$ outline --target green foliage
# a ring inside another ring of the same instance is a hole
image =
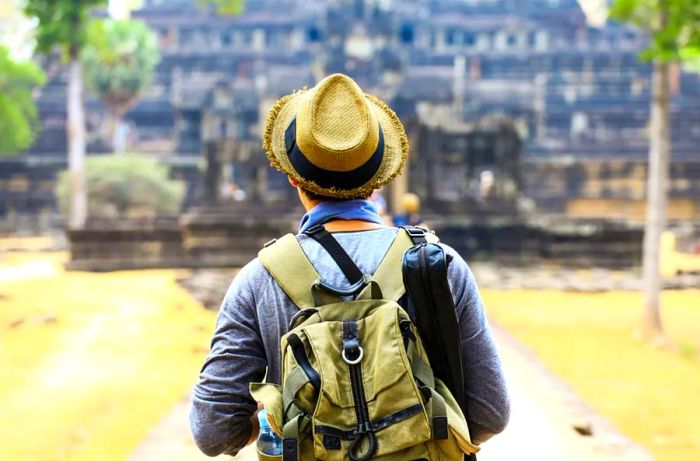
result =
[[[36,18],[37,22],[36,35],[36,50],[43,54],[50,54],[56,49],[60,50],[66,59],[73,59],[78,57],[87,40],[86,29],[90,19],[90,9],[98,7],[106,7],[108,0],[26,0],[25,11],[26,16]]]
[[[88,217],[93,218],[110,218],[147,217],[176,214],[180,209],[184,193],[184,184],[178,181],[169,179],[167,167],[150,158],[135,154],[122,154],[86,158],[88,208]],[[56,194],[61,212],[67,217],[69,209],[70,177],[67,170],[60,174],[56,189]]]
[[[17,62],[12,60],[7,49],[0,45],[0,156],[15,154],[31,146],[34,140],[38,125],[38,117],[37,110],[32,97],[32,92],[35,87],[44,84],[44,74],[38,66],[31,62]]]
[[[672,61],[692,61],[700,59],[700,2],[696,0],[615,0],[610,11],[610,18],[629,23],[642,28],[650,34],[650,43],[648,48],[643,52],[642,57],[647,60]]]
[[[214,5],[218,14],[225,15],[233,16],[242,14],[245,9],[245,0],[199,0],[199,3],[203,5]]]
[[[93,21],[88,28],[88,41],[83,53],[84,67],[87,87],[98,96],[113,113],[120,114],[125,113],[141,92],[150,82],[155,68],[160,58],[155,35],[142,21],[126,21],[105,20],[103,21]]]

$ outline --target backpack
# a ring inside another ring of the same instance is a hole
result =
[[[363,274],[333,237],[320,225],[306,232],[327,250],[353,285],[348,290],[340,290],[325,283],[307,258],[295,236],[290,234],[268,244],[259,252],[259,259],[284,291],[299,309],[290,322],[289,330],[281,339],[282,365],[282,384],[250,383],[251,396],[264,404],[272,430],[282,438],[283,456],[272,457],[259,453],[260,459],[280,459],[284,461],[303,461],[317,459],[333,461],[404,460],[462,460],[465,455],[479,450],[471,441],[465,417],[452,394],[441,380],[435,378],[419,335],[408,314],[397,302],[405,292],[401,269],[403,253],[414,244],[406,230],[401,229],[373,275]],[[436,236],[427,234],[428,241],[437,242]]]

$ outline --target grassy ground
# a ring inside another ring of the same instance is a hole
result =
[[[524,290],[503,292],[484,290],[483,294],[490,317],[532,348],[549,367],[566,381],[595,409],[607,417],[629,436],[653,452],[658,461],[698,461],[700,455],[700,291],[671,291],[663,293],[663,317],[668,334],[678,345],[678,350],[658,350],[635,339],[635,334],[641,315],[642,297],[640,293],[618,292],[591,294]]]
[[[31,254],[24,253],[0,255],[0,407],[0,444],[3,459],[28,461],[39,460],[124,460],[151,428],[191,388],[206,353],[214,319],[214,313],[206,311],[174,282],[176,271],[136,271],[99,274],[63,271],[60,264],[66,255],[54,253]]]

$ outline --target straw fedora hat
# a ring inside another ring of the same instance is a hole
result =
[[[334,74],[325,78],[311,89],[303,89],[283,97],[274,104],[269,113],[263,137],[263,145],[272,166],[283,172],[305,189],[323,196],[339,198],[352,198],[366,196],[376,189],[392,181],[401,171],[408,154],[408,141],[402,124],[394,112],[383,102],[371,95],[365,94],[351,78],[342,74]]]

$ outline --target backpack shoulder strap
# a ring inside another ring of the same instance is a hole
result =
[[[419,228],[410,227],[409,229],[401,227],[395,238],[374,274],[373,279],[377,281],[382,291],[383,298],[394,300],[398,300],[405,292],[402,274],[402,268],[403,256],[406,250],[414,245],[414,241],[418,238],[424,238],[427,243],[437,243],[439,240],[436,235],[431,232],[426,232]],[[418,235],[418,231],[422,232],[421,236]]]
[[[410,226],[406,225],[401,227],[408,235],[411,239],[414,245],[418,245],[422,243],[438,243],[439,239],[433,232],[427,229],[420,227],[414,226]]]
[[[258,254],[258,258],[283,290],[300,309],[311,308],[315,307],[311,288],[315,281],[319,280],[320,276],[308,259],[296,237],[290,233],[277,240],[267,244]]]
[[[351,258],[331,233],[326,230],[322,225],[315,225],[305,232],[320,244],[329,254],[339,267],[351,284],[356,284],[363,279],[363,274]]]

